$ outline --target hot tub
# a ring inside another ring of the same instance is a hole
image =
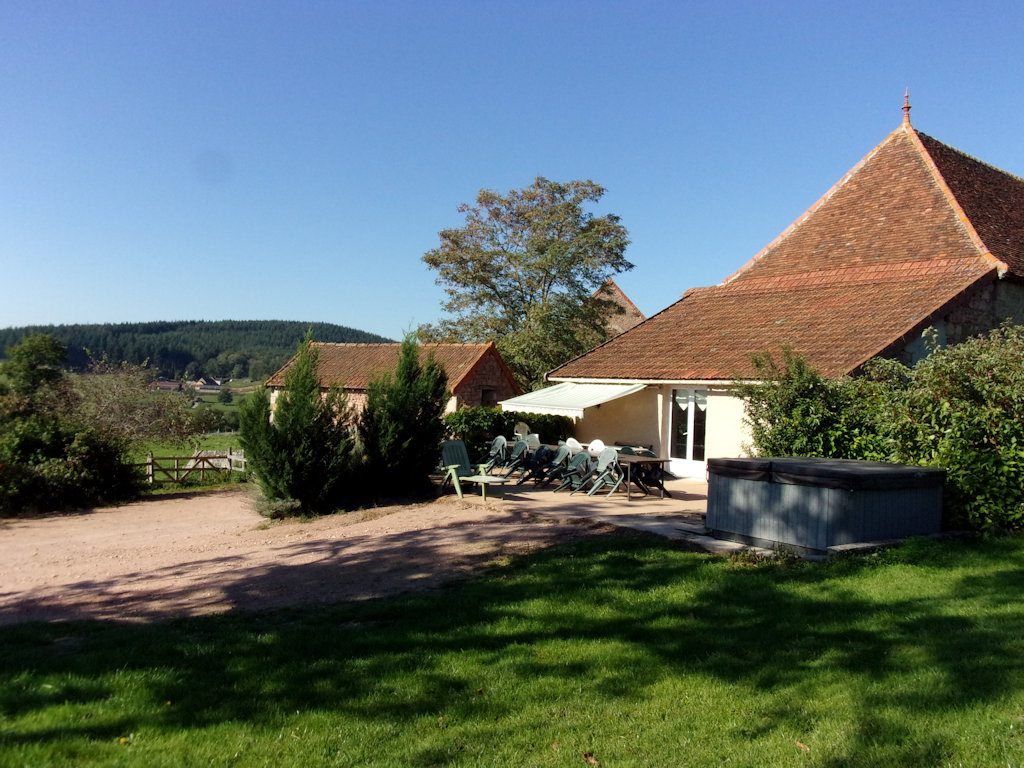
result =
[[[785,548],[808,554],[825,554],[831,547],[937,533],[941,530],[943,469],[887,463],[836,459],[796,458],[720,459],[707,459],[709,479],[706,526],[715,537],[773,548]]]

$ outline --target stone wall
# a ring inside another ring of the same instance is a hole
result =
[[[937,340],[941,346],[958,344],[972,337],[986,333],[1008,320],[1013,323],[1024,325],[1024,282],[1011,277],[1001,279],[975,288],[965,296],[963,300],[942,317],[936,319],[933,325],[938,332]],[[910,341],[897,357],[905,364],[912,365],[928,353],[928,348],[923,339],[917,338]]]
[[[519,393],[508,379],[505,369],[493,355],[486,355],[462,382],[455,394],[456,407],[485,405],[493,406],[501,401],[515,396]]]

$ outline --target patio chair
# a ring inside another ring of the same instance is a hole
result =
[[[594,495],[597,491],[610,488],[608,496],[615,492],[623,482],[624,476],[617,463],[618,454],[615,448],[609,447],[601,451],[596,468],[591,471],[579,488],[574,489],[572,493],[582,489],[589,485],[588,496]]]
[[[569,457],[569,447],[563,443],[559,445],[555,451],[553,451],[551,457],[546,466],[539,467],[534,477],[536,485],[547,485],[556,479],[560,481],[564,476],[566,469],[566,464]]]
[[[445,469],[445,473],[440,490],[443,492],[446,485],[451,482],[459,498],[464,498],[460,482],[461,478],[470,477],[480,474],[485,474],[483,464],[475,468],[471,465],[465,443],[460,440],[445,441],[441,444],[442,464]]]
[[[528,457],[528,442],[524,439],[516,441],[511,453],[503,464],[498,470],[499,474],[503,472],[506,477],[510,476],[518,469],[521,473]]]
[[[504,463],[507,450],[507,442],[504,436],[499,435],[492,440],[489,455],[482,471],[483,475],[489,473],[494,467]]]
[[[513,433],[517,438],[521,439],[525,439],[530,432],[529,426],[523,422],[518,422],[514,428]]]
[[[565,441],[570,451],[570,456],[574,456],[578,453],[584,451],[584,449],[581,443],[573,437],[570,437]]]
[[[566,488],[571,488],[575,491],[590,477],[589,462],[590,458],[588,452],[582,451],[572,456],[561,478],[561,484],[554,489],[554,493],[560,491]]]
[[[536,451],[541,447],[541,443],[539,435],[535,433],[530,433],[525,438],[528,445],[528,450],[532,453]]]
[[[516,485],[522,485],[526,480],[531,479],[537,480],[543,476],[555,453],[552,449],[546,446],[541,446],[530,454],[523,466],[524,472]]]

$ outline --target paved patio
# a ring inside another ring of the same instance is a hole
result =
[[[536,487],[531,480],[522,485],[515,485],[515,480],[506,486],[504,499],[491,502],[507,505],[522,505],[524,512],[556,518],[584,518],[608,524],[659,535],[685,543],[693,548],[717,554],[728,554],[742,550],[752,550],[769,555],[770,551],[734,542],[717,539],[707,534],[704,523],[707,505],[707,483],[700,480],[680,479],[666,483],[666,488],[672,495],[663,499],[656,495],[635,495],[627,502],[626,492],[617,492],[608,497],[606,493],[588,497],[583,493],[570,494],[568,490],[555,493],[548,487]]]

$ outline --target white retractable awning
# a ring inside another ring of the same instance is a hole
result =
[[[645,384],[609,384],[565,382],[500,402],[503,411],[524,412],[563,415],[578,419],[583,417],[585,409],[644,390]]]

